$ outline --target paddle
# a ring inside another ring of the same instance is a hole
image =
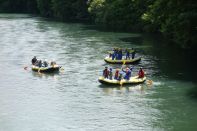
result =
[[[60,67],[60,72],[63,73],[64,71],[64,69],[61,65]]]
[[[23,67],[24,70],[28,70],[28,68],[32,65],[27,65]]]
[[[28,68],[28,66],[24,66],[24,70],[27,70]]]
[[[146,84],[149,86],[151,86],[153,83],[153,81],[151,80],[146,80]]]

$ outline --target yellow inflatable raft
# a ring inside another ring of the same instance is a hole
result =
[[[34,66],[33,64],[32,69],[32,70],[36,72],[47,73],[51,73],[58,72],[61,67],[61,66],[56,65],[47,67],[42,67]]]
[[[118,60],[112,60],[112,57],[108,57],[108,55],[104,60],[105,62],[113,64],[124,64],[122,63],[126,64],[130,64],[139,62],[141,59],[141,57],[138,57],[133,59],[129,59],[125,60],[126,59]]]
[[[110,84],[114,85],[112,84],[116,85],[131,84],[138,84],[142,83],[146,81],[146,77],[142,78],[138,78],[138,76],[131,77],[130,80],[127,80],[123,79],[119,81],[119,80],[112,79],[112,80],[104,78],[102,75],[101,77],[99,77],[98,81],[103,84]]]

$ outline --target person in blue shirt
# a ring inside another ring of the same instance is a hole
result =
[[[113,53],[112,56],[112,60],[116,59],[115,58],[115,53]]]
[[[112,60],[117,59],[117,52],[116,48],[113,49]]]
[[[132,72],[133,68],[132,66],[128,69],[130,69],[130,72]],[[131,73],[129,74],[131,75]],[[130,76],[130,77],[131,77],[132,76]]]
[[[124,79],[129,80],[131,76],[131,72],[129,68],[127,67],[125,72],[122,68],[122,70],[125,74]]]
[[[110,68],[109,73],[109,79],[112,80],[113,75],[112,68]]]
[[[128,49],[124,50],[126,51],[126,61],[129,57],[130,60],[130,53]]]

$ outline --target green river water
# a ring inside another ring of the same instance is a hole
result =
[[[197,91],[195,62],[197,59],[184,52],[178,51],[173,47],[165,46],[165,41],[157,37],[152,37],[145,35],[133,33],[123,33],[100,31],[89,25],[74,23],[64,23],[47,20],[42,18],[28,15],[12,14],[0,14],[0,131],[98,131],[128,131],[132,130],[157,131],[197,131]],[[148,87],[146,84],[118,87],[102,85],[98,82],[98,78],[105,66],[111,66],[114,68],[121,66],[107,64],[102,60],[106,55],[106,51],[113,47],[131,48],[135,47],[138,51],[137,55],[144,57],[139,64],[134,65],[133,75],[137,74],[139,67],[144,67],[148,79],[153,81],[153,85]],[[30,61],[34,55],[41,59],[55,59],[58,64],[65,69],[58,74],[40,74],[31,71]],[[23,70],[25,66],[29,66],[27,70]]]

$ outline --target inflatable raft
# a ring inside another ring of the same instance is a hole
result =
[[[119,81],[119,80],[112,79],[112,80],[104,78],[102,75],[101,77],[99,77],[98,81],[103,84],[119,85],[128,84],[138,84],[142,83],[146,81],[146,77],[142,78],[138,78],[138,76],[131,77],[130,80],[127,80],[123,79]]]
[[[32,66],[32,70],[36,72],[47,73],[51,73],[58,72],[60,70],[61,66],[55,65],[56,66],[51,67],[53,66],[48,67],[44,67]]]
[[[113,64],[123,64],[123,63],[127,64],[131,64],[139,62],[141,59],[141,57],[138,57],[133,59],[129,59],[125,60],[126,59],[118,60],[112,60],[112,57],[108,57],[108,55],[104,60],[105,62]]]

